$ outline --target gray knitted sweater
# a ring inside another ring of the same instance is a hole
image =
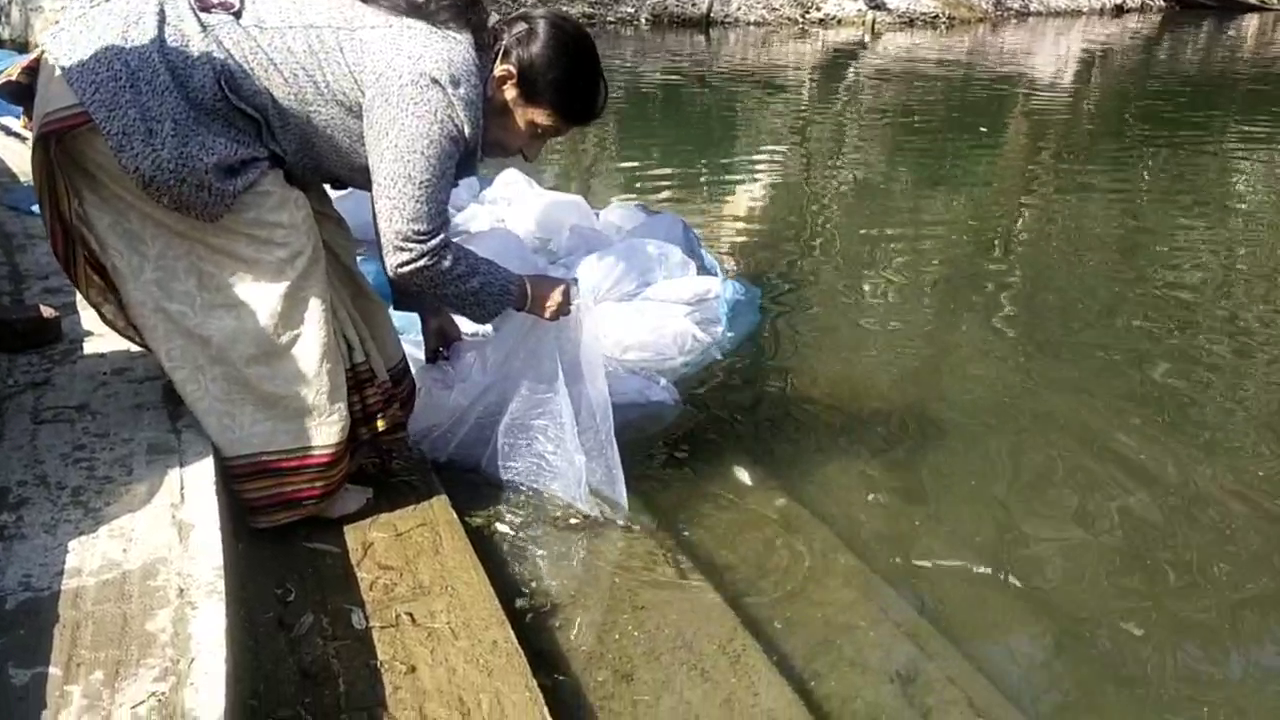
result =
[[[184,215],[212,222],[226,214],[238,196],[267,170],[278,166],[296,183],[335,183],[372,191],[382,252],[397,308],[416,312],[437,303],[479,322],[488,322],[515,304],[523,285],[516,275],[448,239],[447,200],[458,176],[473,173],[478,159],[485,73],[470,37],[378,11],[355,0],[76,0],[41,43],[48,56],[62,70],[126,172],[158,203]]]

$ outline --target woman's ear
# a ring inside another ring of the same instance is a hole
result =
[[[518,94],[517,81],[517,71],[513,65],[502,63],[495,66],[491,75],[492,90],[494,96],[500,96],[508,100],[513,99],[513,94]]]

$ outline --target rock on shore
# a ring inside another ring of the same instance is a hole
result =
[[[781,26],[862,23],[871,12],[883,24],[947,24],[1005,17],[1040,15],[1120,13],[1160,9],[1171,3],[1167,0],[487,0],[489,8],[501,16],[524,7],[535,6],[561,7],[594,24],[629,25],[698,25],[707,20],[715,25],[776,25]],[[13,0],[0,4],[0,43],[26,45],[41,34],[55,21],[69,0]]]
[[[717,25],[795,25],[861,23],[873,12],[879,21],[891,24],[964,22],[1007,17],[1042,15],[1122,13],[1163,9],[1167,0],[489,0],[489,6],[496,14],[505,15],[528,6],[560,7],[592,23],[627,25],[689,25],[707,22]]]

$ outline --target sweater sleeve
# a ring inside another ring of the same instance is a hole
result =
[[[476,322],[486,324],[516,304],[523,283],[518,275],[448,238],[448,203],[459,161],[470,146],[453,100],[438,82],[400,68],[387,68],[365,81],[364,134],[381,252],[391,287],[394,306],[401,311],[420,312],[441,305]]]

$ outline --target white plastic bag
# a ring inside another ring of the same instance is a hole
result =
[[[583,295],[597,302],[631,300],[656,282],[695,275],[695,264],[675,246],[660,241],[643,239],[632,239],[618,242],[586,257],[576,265],[576,273]]]
[[[544,192],[543,188],[532,178],[514,168],[508,168],[496,175],[486,188],[481,191],[477,198],[477,202],[494,206],[503,207],[529,195]]]
[[[722,294],[722,280],[716,277],[703,275],[694,275],[663,280],[650,285],[639,294],[638,299],[680,304],[693,305],[710,301],[718,302]]]
[[[476,203],[466,207],[451,216],[450,236],[454,238],[465,237],[466,234],[486,231],[491,229],[505,227],[501,211],[491,207]]]
[[[524,275],[535,274],[546,274],[550,272],[550,265],[534,253],[520,236],[504,228],[493,228],[462,237],[457,242],[478,254],[499,264],[515,273]]]
[[[650,214],[638,223],[629,227],[622,237],[632,239],[647,239],[661,241],[677,247],[688,257],[692,258],[698,273],[708,275],[718,275],[704,261],[703,256],[704,250],[700,239],[682,218],[669,212],[659,212]]]
[[[615,240],[621,239],[629,230],[645,221],[649,217],[649,213],[639,203],[618,201],[612,203],[601,210],[598,215],[598,224],[600,229]]]
[[[581,225],[574,225],[569,228],[565,238],[555,246],[552,261],[569,275],[576,274],[578,266],[585,257],[606,249],[615,243],[614,239],[597,229]]]
[[[660,403],[665,404],[674,404],[680,401],[679,391],[670,382],[659,376],[648,373],[641,373],[625,370],[615,365],[606,365],[606,377],[611,399],[614,405],[636,405]]]
[[[372,217],[371,197],[369,193],[353,189],[347,189],[339,191],[328,191],[336,209],[346,221],[355,239],[367,246],[375,242],[376,234]]]
[[[481,191],[479,179],[473,175],[458,182],[451,192],[449,202],[449,210],[451,215],[455,214],[476,202]]]
[[[706,322],[718,322],[718,308],[642,300],[606,302],[593,308],[591,333],[598,338],[601,351],[610,363],[624,370],[653,373],[670,381],[678,380],[691,365],[695,365],[709,353],[714,353],[716,337],[702,329]]]
[[[478,203],[492,211],[500,213],[505,226],[550,256],[560,256],[564,253],[558,245],[564,241],[573,226],[580,225],[595,229],[597,225],[596,214],[584,198],[574,194],[544,189],[532,179],[515,169],[510,168],[498,174],[490,185],[479,194]]]

